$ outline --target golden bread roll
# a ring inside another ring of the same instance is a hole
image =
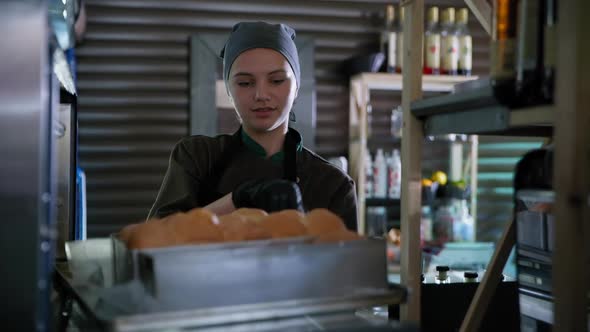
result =
[[[223,234],[221,229],[219,226],[219,220],[217,216],[206,209],[198,208],[185,213],[178,213],[167,218],[165,222],[170,224],[176,237],[176,245],[187,244],[222,242],[223,240]]]
[[[260,226],[270,232],[273,238],[278,238],[302,236],[308,235],[307,230],[303,223],[304,214],[296,210],[285,210],[272,213],[259,222]]]
[[[116,236],[122,241],[126,243],[129,239],[131,235],[141,224],[132,224],[125,226]]]
[[[270,239],[273,237],[270,231],[261,226],[259,222],[246,221],[247,226],[243,235],[243,240],[259,240]]]
[[[137,224],[132,229],[127,239],[127,247],[130,249],[136,249],[159,248],[175,245],[176,241],[176,237],[171,227],[163,220],[159,219],[155,219],[145,223]]]
[[[238,215],[243,217],[251,221],[258,222],[267,217],[268,213],[265,211],[260,209],[250,208],[240,208],[230,213],[233,214]]]
[[[244,236],[246,232],[246,229],[248,226],[244,217],[236,214],[228,214],[219,217],[219,226],[222,232],[224,241],[231,242],[244,240]]]
[[[303,221],[303,222],[306,227],[309,234],[315,236],[323,234],[346,229],[343,220],[337,215],[327,209],[322,208],[318,208],[308,212]]]
[[[232,213],[219,217],[220,227],[223,233],[224,241],[231,242],[239,241],[258,240],[268,239],[272,238],[272,234],[258,223],[260,222],[255,222],[240,215]]]
[[[338,230],[326,233],[319,234],[315,239],[315,243],[332,243],[336,242],[345,241],[358,240],[363,238],[356,233],[346,229]]]
[[[200,220],[202,219],[211,221],[214,224],[218,224],[219,222],[217,215],[210,211],[210,210],[203,208],[195,208],[185,213],[193,219]]]

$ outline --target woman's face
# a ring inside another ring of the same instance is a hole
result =
[[[272,131],[278,128],[287,128],[289,114],[297,93],[297,86],[295,76],[289,63],[280,53],[271,49],[255,48],[244,52],[237,57],[232,66],[229,75],[229,90],[233,103],[246,131],[265,132]]]

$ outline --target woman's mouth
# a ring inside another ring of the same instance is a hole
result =
[[[275,108],[269,107],[258,107],[260,108],[256,108],[252,109],[256,118],[268,118],[272,115],[275,110]]]
[[[253,111],[256,112],[270,112],[275,110],[275,108],[267,107],[262,107],[258,108],[254,108]]]

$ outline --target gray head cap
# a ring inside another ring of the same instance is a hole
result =
[[[242,22],[235,25],[224,47],[221,51],[220,55],[223,59],[223,63],[224,79],[227,87],[230,69],[233,63],[238,56],[245,51],[256,48],[265,48],[272,49],[282,54],[288,61],[294,73],[298,88],[300,83],[300,69],[298,53],[294,41],[296,34],[293,28],[283,24],[270,24],[263,22]]]

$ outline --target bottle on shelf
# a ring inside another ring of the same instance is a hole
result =
[[[441,39],[439,23],[439,11],[438,7],[434,6],[429,8],[427,15],[427,22],[424,37],[424,59],[423,74],[429,74],[436,75],[440,74]]]
[[[437,207],[434,213],[433,220],[433,239],[439,243],[443,244],[447,242],[455,241],[453,237],[454,233],[453,225],[456,221],[456,216],[453,210],[452,205],[447,202]]]
[[[457,31],[455,27],[455,8],[448,8],[442,11],[441,26],[441,73],[445,75],[457,75],[458,67],[458,59],[459,41]]]
[[[517,42],[515,63],[516,67],[516,83],[515,87],[518,104],[522,106],[537,104],[543,102],[543,92],[541,88],[544,74],[543,64],[543,50],[544,14],[545,0],[518,0],[516,38]]]
[[[401,198],[401,161],[399,151],[400,150],[394,149],[390,158],[388,158],[388,198],[397,199]]]
[[[374,197],[379,198],[385,198],[387,193],[387,166],[385,157],[383,149],[378,149],[375,156],[374,163]]]
[[[400,105],[392,109],[390,120],[391,132],[392,137],[397,138],[401,138],[402,136],[403,120],[403,111]]]
[[[512,104],[514,100],[515,68],[516,36],[517,0],[495,0],[495,9],[494,22],[492,31],[493,33],[491,45],[490,78],[494,88],[496,96],[505,104]]]
[[[374,194],[374,172],[372,162],[372,158],[370,152],[366,151],[368,152],[365,155],[365,197],[368,198],[372,198]]]
[[[440,284],[449,284],[450,282],[450,277],[448,273],[451,269],[447,266],[436,266],[436,269],[437,273],[435,277],[435,283]]]
[[[457,14],[457,28],[459,45],[458,64],[458,74],[461,75],[470,76],[472,71],[472,38],[470,32],[468,28],[468,8],[461,8]]]
[[[397,42],[396,51],[397,55],[396,57],[397,61],[396,72],[401,74],[403,67],[403,49],[404,51],[403,42],[404,36],[403,31],[403,27],[405,11],[404,7],[400,7],[399,10],[398,25],[397,23],[398,28],[397,35]]]
[[[367,235],[370,237],[382,237],[387,234],[387,208],[380,206],[372,206],[367,208],[367,218],[368,226]]]
[[[452,204],[453,218],[452,227],[453,229],[452,240],[456,242],[470,242],[475,241],[474,226],[474,222],[473,218],[470,214],[467,201],[466,199],[451,199]]]
[[[467,271],[465,272],[464,273],[464,282],[467,283],[476,283],[478,280],[478,273],[476,272],[471,271]]]
[[[421,233],[421,242],[428,242],[433,240],[432,230],[433,224],[431,209],[429,205],[423,205],[421,209],[421,223],[420,227]]]
[[[553,103],[555,69],[556,61],[556,37],[557,35],[556,28],[558,20],[557,15],[557,0],[545,0],[544,38],[543,45],[544,43],[543,58],[544,64],[542,90],[545,100],[549,103]]]
[[[392,5],[387,5],[386,8],[385,26],[381,34],[381,51],[385,56],[385,68],[387,72],[394,73],[396,69],[397,65],[397,28],[395,25],[395,7]]]

